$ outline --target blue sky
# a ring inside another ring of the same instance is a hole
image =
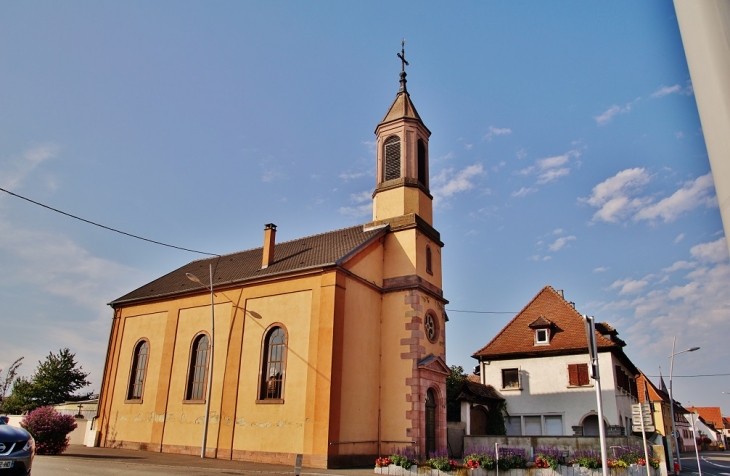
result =
[[[674,368],[676,377],[675,394],[684,404],[730,408],[730,379],[726,374],[730,264],[690,79],[671,1],[639,2],[303,2],[2,2],[0,15],[0,187],[85,218],[160,242],[220,254],[261,246],[264,223],[276,222],[281,241],[370,221],[375,164],[373,132],[397,93],[400,41],[406,37],[408,90],[430,131],[431,188],[435,198],[434,224],[443,238],[444,290],[451,310],[447,333],[447,363],[472,368],[471,354],[480,348],[546,284],[562,290],[579,311],[617,327],[631,359],[648,375],[668,374],[673,336],[679,350],[698,345],[702,350],[677,357]],[[44,355],[68,345],[99,388],[112,311],[105,303],[199,256],[109,233],[1,193],[0,200],[0,320],[5,338],[0,351],[0,368],[25,355],[22,373],[29,374]],[[456,310],[508,312],[504,314],[461,313]]]

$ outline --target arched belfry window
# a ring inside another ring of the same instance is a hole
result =
[[[384,142],[384,180],[386,181],[400,178],[401,174],[401,144],[399,136],[391,136]]]
[[[142,398],[146,373],[149,351],[149,344],[146,340],[142,340],[135,346],[132,359],[132,363],[127,398],[129,400],[141,400]]]
[[[427,178],[426,155],[426,148],[425,144],[423,140],[419,139],[417,143],[418,173],[418,181],[425,186],[427,185]]]
[[[186,400],[204,400],[208,374],[208,369],[209,349],[210,349],[208,336],[204,334],[200,334],[194,339],[191,352],[186,393]]]
[[[285,330],[281,327],[272,327],[266,334],[263,343],[263,349],[262,367],[259,398],[262,400],[278,400],[283,398],[283,388],[285,372],[287,336]]]

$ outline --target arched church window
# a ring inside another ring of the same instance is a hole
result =
[[[433,274],[432,267],[432,252],[430,246],[426,246],[426,272],[432,275]]]
[[[186,400],[204,400],[208,374],[209,340],[207,334],[200,334],[194,339],[191,351],[188,378],[186,392]]]
[[[277,400],[282,399],[284,378],[285,374],[287,336],[285,330],[281,327],[272,327],[267,333],[264,340],[262,374],[260,385],[260,400]]]
[[[146,373],[149,350],[149,345],[148,341],[143,339],[135,346],[132,359],[132,364],[130,374],[130,382],[129,382],[127,398],[129,400],[138,400],[142,399],[144,385]]]
[[[391,136],[384,142],[384,159],[385,157],[384,165],[384,180],[386,181],[400,178],[401,174],[401,144],[399,136]]]
[[[427,185],[427,179],[426,156],[426,149],[425,144],[423,140],[419,139],[417,143],[417,151],[418,177],[418,181],[425,186]]]

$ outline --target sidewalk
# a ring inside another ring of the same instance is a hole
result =
[[[70,445],[66,452],[53,458],[86,459],[116,463],[166,466],[207,469],[232,470],[249,473],[272,474],[294,474],[294,466],[288,466],[217,459],[202,458],[194,456],[153,452],[93,447],[88,447],[81,445]],[[372,476],[374,472],[374,466],[369,468],[343,469],[326,469],[302,468],[300,475],[312,476],[325,475],[356,476]]]

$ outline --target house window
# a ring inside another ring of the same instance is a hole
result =
[[[502,388],[505,389],[515,389],[520,388],[519,375],[519,370],[515,368],[510,369],[502,369],[502,379],[503,383]]]
[[[506,436],[563,436],[563,424],[562,415],[510,415],[505,418]]]
[[[401,144],[399,136],[391,136],[385,141],[384,146],[385,167],[384,168],[384,180],[386,181],[400,178],[401,174]]]
[[[569,364],[568,367],[569,382],[569,386],[585,386],[590,384],[590,381],[588,371],[588,365],[584,363],[580,364]]]
[[[430,246],[426,246],[426,272],[429,274],[433,275],[432,266],[432,252]]]
[[[549,343],[549,329],[536,329],[535,332],[535,344],[538,345],[548,345]]]
[[[263,346],[263,354],[262,377],[260,385],[260,400],[269,400],[278,401],[282,399],[285,370],[286,356],[286,348],[287,342],[286,333],[283,328],[277,326],[269,330],[266,334]]]
[[[205,390],[207,382],[209,350],[210,349],[208,336],[204,334],[200,334],[194,339],[191,352],[186,393],[186,400],[204,400],[205,396]]]
[[[418,165],[418,181],[426,187],[427,170],[426,169],[426,149],[425,144],[423,140],[419,139],[417,143]]]
[[[130,375],[130,379],[127,398],[129,400],[141,400],[142,398],[149,351],[149,345],[147,340],[141,340],[135,347],[132,360],[132,365]]]

